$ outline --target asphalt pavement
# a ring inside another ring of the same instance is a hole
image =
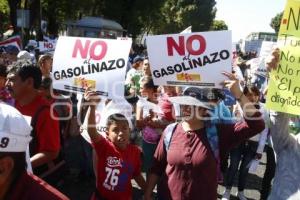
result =
[[[95,188],[95,179],[92,177],[87,177],[83,175],[79,175],[75,172],[68,175],[65,182],[59,189],[61,191],[66,195],[72,200],[88,200],[93,192]],[[244,193],[248,200],[259,200],[260,196],[259,190],[260,190],[263,174],[265,170],[266,158],[265,153],[264,153],[258,168],[255,174],[249,174],[248,179]],[[133,180],[132,183],[134,188],[133,193],[133,200],[142,200],[142,193],[137,186]],[[231,200],[239,200],[236,197],[237,189],[236,184],[237,186],[237,180],[236,178],[234,186],[231,192]],[[218,190],[218,199],[221,199],[224,189],[224,185],[219,185]]]

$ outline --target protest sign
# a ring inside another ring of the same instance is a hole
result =
[[[60,37],[57,42],[54,57],[52,74],[53,82],[53,88],[68,91],[75,91],[84,92],[86,87],[90,87],[100,95],[111,99],[116,98],[124,97],[124,86],[126,69],[129,52],[131,45],[131,40],[125,40],[100,39],[92,38],[66,37]]]
[[[39,41],[38,46],[39,51],[42,53],[50,52],[55,50],[56,45],[56,41],[48,41],[50,42],[44,41]]]
[[[20,50],[21,50],[22,44],[20,36],[15,36],[11,37],[5,40],[1,41],[0,42],[0,47],[4,47],[11,46],[9,45],[15,46]]]
[[[179,33],[182,33],[180,34],[187,33],[191,33],[192,31],[192,26],[190,26],[188,27]]]
[[[267,79],[268,73],[265,64],[266,61],[265,60],[270,54],[273,48],[276,44],[275,42],[265,41],[263,41],[262,44],[259,54],[259,57],[251,59],[246,63],[250,65],[250,73],[249,75],[251,79],[251,84],[257,86],[260,90],[261,92],[266,88],[267,84]]]
[[[214,32],[206,32],[192,33],[167,35],[149,36],[146,38],[148,54],[151,67],[152,75],[155,85],[188,85],[221,88],[220,82],[226,79],[221,73],[223,71],[231,72],[231,62],[232,58],[231,53],[232,44],[231,41],[231,31],[216,31]]]
[[[277,67],[277,69],[270,74],[270,78],[267,99],[267,107],[273,110],[288,113],[299,115],[300,111],[300,47],[300,33],[299,29],[300,17],[300,0],[288,0],[285,9],[282,19],[277,43],[280,48],[280,61]]]
[[[271,41],[263,41],[262,44],[259,54],[259,57],[265,58],[270,55],[270,53],[276,45],[276,43]]]

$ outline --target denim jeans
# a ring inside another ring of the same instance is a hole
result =
[[[233,185],[234,179],[237,172],[238,171],[239,171],[238,184],[238,189],[239,191],[243,191],[245,187],[246,182],[249,168],[250,167],[249,165],[252,159],[255,157],[256,153],[257,146],[257,142],[248,141],[246,142],[241,144],[236,148],[232,149],[230,153],[230,165],[227,171],[226,178],[226,188],[230,190]],[[240,163],[240,168],[239,166]]]
[[[267,157],[267,161],[266,168],[262,182],[262,187],[260,192],[261,194],[261,200],[266,200],[270,192],[271,187],[271,183],[273,178],[275,174],[275,170],[276,166],[275,157],[274,151],[272,147],[268,145],[266,145],[265,148]]]

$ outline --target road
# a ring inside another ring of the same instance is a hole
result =
[[[95,180],[92,178],[87,178],[83,176],[79,177],[75,177],[71,175],[69,175],[66,180],[62,187],[59,188],[61,191],[73,200],[88,200],[94,190],[95,186],[94,187]],[[264,153],[256,174],[249,174],[248,179],[244,193],[248,200],[259,200],[260,195],[259,192],[263,175],[265,168],[266,158]],[[133,200],[140,200],[142,197],[142,192],[138,189],[136,185],[133,180],[134,191]],[[235,196],[236,192],[237,192],[236,181],[232,190],[231,200],[239,200]],[[218,190],[218,199],[221,199],[222,194],[225,188],[221,185],[219,185]],[[198,195],[201,196],[201,194]]]
[[[85,175],[78,175],[78,169],[74,168],[70,169],[70,173],[66,175],[64,184],[60,187],[58,189],[68,196],[72,200],[88,200],[95,189],[95,180],[93,177],[89,177]],[[248,200],[259,200],[260,196],[259,192],[264,171],[265,171],[266,159],[266,154],[263,152],[263,156],[257,170],[256,174],[249,174],[248,179],[244,193]],[[89,144],[85,143],[84,139],[78,139],[82,137],[77,138],[69,139],[65,146],[65,150],[66,158],[68,158],[67,162],[71,166],[78,166],[83,163],[87,162],[83,157],[83,146],[87,146],[91,148]],[[138,200],[142,198],[142,192],[138,188],[134,181],[132,181],[133,189],[133,200]],[[238,200],[235,196],[237,192],[237,186],[236,188],[237,177],[231,192],[231,200]],[[218,199],[221,199],[224,189],[223,185],[219,185],[218,190]],[[140,140],[137,140],[136,144],[140,144]],[[198,195],[201,197],[201,194]]]

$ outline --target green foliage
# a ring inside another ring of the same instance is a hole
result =
[[[159,22],[153,31],[155,33],[176,33],[180,32],[188,26],[192,26],[192,29],[194,32],[199,31],[207,31],[210,27],[215,16],[216,10],[214,7],[216,3],[215,0],[166,0],[160,11],[161,13],[160,21]]]
[[[7,13],[8,11],[8,5],[6,0],[0,0],[0,9],[2,13]]]
[[[214,20],[212,25],[210,29],[213,30],[217,31],[218,30],[228,30],[228,26],[226,24],[223,20]]]
[[[9,8],[8,4],[6,0],[0,0],[0,32],[2,33],[6,31],[8,27],[9,23],[10,25],[9,18]]]
[[[215,0],[130,0],[83,0],[36,0],[32,1],[26,0],[31,4],[36,3],[31,9],[35,17],[32,20],[33,28],[38,29],[39,25],[40,15],[39,2],[41,2],[42,9],[41,12],[41,19],[48,21],[48,28],[49,32],[56,34],[58,31],[67,20],[76,20],[84,16],[101,16],[105,18],[114,20],[120,23],[125,30],[134,37],[142,33],[153,33],[157,34],[168,33],[177,33],[189,26],[192,26],[193,31],[205,31],[209,30],[215,17],[216,10],[214,6],[216,4]],[[2,2],[5,2],[5,0],[0,0],[0,7]],[[14,0],[6,0],[10,1]]]
[[[283,12],[279,13],[273,18],[271,20],[270,26],[273,28],[276,33],[278,33],[280,28],[281,21],[283,16]]]

